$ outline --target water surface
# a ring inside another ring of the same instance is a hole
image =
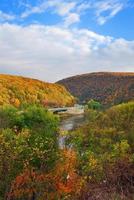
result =
[[[61,131],[70,131],[75,129],[79,127],[83,124],[84,124],[85,120],[84,114],[80,114],[82,115],[77,115],[69,116],[69,117],[62,120],[60,124],[60,127],[59,127]],[[65,146],[65,144],[66,136],[60,136],[59,139],[59,144],[60,148],[64,148]]]
[[[71,116],[67,118],[62,120],[60,124],[60,129],[64,131],[68,131],[73,130],[78,127],[82,125],[84,123],[85,119],[83,114],[79,115],[77,115]]]

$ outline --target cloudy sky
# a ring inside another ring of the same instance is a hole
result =
[[[0,73],[20,75],[36,78],[47,81],[53,82],[63,78],[77,74],[100,71],[128,71],[134,72],[134,0],[9,0],[0,0]]]

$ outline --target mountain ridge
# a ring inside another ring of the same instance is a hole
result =
[[[62,85],[66,87],[66,88],[71,94],[79,99],[79,102],[86,102],[92,99],[99,101],[103,104],[108,104],[112,105],[113,104],[117,104],[122,102],[126,102],[134,99],[134,73],[132,72],[94,72],[92,73],[88,73],[80,75],[78,75],[63,79],[57,82],[57,83]]]

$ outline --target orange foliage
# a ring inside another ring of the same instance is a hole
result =
[[[45,198],[46,199],[53,200],[58,197],[58,199],[60,199],[64,196],[69,195],[75,195],[79,194],[80,191],[83,184],[83,181],[81,177],[76,173],[76,169],[77,161],[75,152],[71,150],[63,150],[61,160],[59,160],[54,170],[53,170],[49,173],[43,173],[45,172],[40,173],[31,169],[25,169],[23,173],[21,175],[17,176],[15,180],[12,184],[11,190],[8,196],[8,199],[25,197],[31,198],[35,193],[35,195],[41,192],[42,194],[41,199]],[[50,186],[51,190],[49,188]]]
[[[0,74],[0,92],[1,90],[0,97],[0,105],[7,104],[11,104],[17,107],[21,104],[28,103],[32,104],[33,103],[41,104],[45,106],[54,106],[62,106],[73,105],[74,103],[74,98],[64,87],[57,84],[48,83],[33,79],[16,76],[4,75]]]
[[[34,184],[37,178],[37,175],[33,170],[25,169],[23,173],[21,175],[17,176],[15,180],[12,184],[12,187],[10,192],[8,196],[8,199],[12,199],[12,197],[19,198],[23,196],[24,195],[29,196],[27,197],[31,197],[36,191],[35,184]]]
[[[20,106],[20,102],[18,98],[13,98],[12,100],[11,98],[11,102],[10,100],[11,104],[12,104],[16,107],[19,107]]]

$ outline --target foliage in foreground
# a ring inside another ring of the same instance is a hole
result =
[[[93,110],[89,110],[87,114],[87,124],[80,128],[68,134],[66,143],[73,147],[73,149],[59,149],[58,144],[58,118],[43,108],[38,106],[27,106],[22,110],[12,107],[1,107],[0,110],[0,191],[0,200],[86,200],[133,200],[134,196],[134,102],[126,103],[111,108],[103,112]]]
[[[104,112],[99,112],[92,110],[88,110],[88,123],[83,127],[75,131],[69,136],[68,143],[72,143],[74,147],[78,157],[79,161],[79,165],[77,169],[81,175],[81,176],[86,178],[86,186],[81,194],[80,199],[100,200],[117,199],[134,199],[134,104],[132,101],[131,103],[123,104],[113,107],[108,110]]]
[[[74,193],[76,197],[82,186],[83,182],[80,176],[76,172],[77,160],[76,153],[72,150],[59,150],[58,143],[58,123],[59,119],[51,113],[46,110],[42,107],[33,105],[35,106],[28,106],[22,110],[9,106],[0,108],[0,177],[0,200],[42,200],[46,199],[48,200],[69,199]]]

